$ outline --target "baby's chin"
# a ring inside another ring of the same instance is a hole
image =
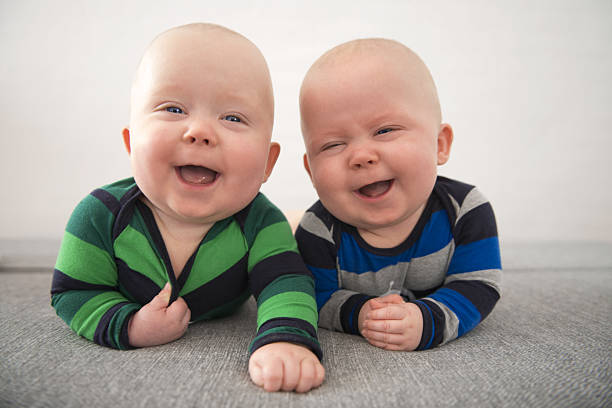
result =
[[[333,211],[334,216],[343,222],[352,226],[361,231],[379,231],[384,234],[384,231],[402,230],[405,220],[411,216],[406,214],[410,212],[405,209],[401,213],[396,211],[396,212],[373,211],[369,212],[361,211],[340,211],[337,216]]]

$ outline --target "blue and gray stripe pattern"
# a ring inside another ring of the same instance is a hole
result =
[[[470,331],[489,314],[500,297],[501,267],[499,245],[494,214],[490,203],[475,187],[439,176],[421,218],[408,238],[396,248],[373,248],[362,239],[355,228],[342,222],[331,215],[319,201],[306,212],[296,233],[299,249],[308,267],[314,275],[320,327],[357,334],[357,318],[362,305],[371,298],[392,292],[401,294],[405,300],[413,302],[422,310],[424,321],[423,335],[419,349],[426,349],[448,342]]]

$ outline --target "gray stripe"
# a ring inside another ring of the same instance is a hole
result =
[[[319,321],[318,325],[323,328],[342,332],[343,330],[340,317],[340,311],[342,306],[347,300],[350,297],[357,293],[347,290],[339,290],[334,292],[330,298],[321,309],[319,313]]]
[[[501,291],[502,271],[498,269],[492,269],[449,275],[446,279],[445,284],[453,281],[460,280],[475,280],[480,281],[487,284],[493,288],[501,295]]]
[[[418,291],[430,289],[438,286],[443,283],[455,248],[454,242],[452,239],[445,247],[431,254],[421,257],[412,259],[404,283],[404,287],[409,289]]]
[[[442,303],[430,298],[424,298],[435,304],[441,309],[445,316],[445,325],[443,333],[443,339],[440,345],[457,338],[458,330],[459,320],[453,311],[448,308],[447,306]]]
[[[328,229],[320,218],[316,216],[313,212],[306,212],[303,216],[301,220],[299,225],[305,230],[310,233],[316,236],[326,240],[334,244],[333,237],[333,225],[331,230]]]
[[[464,200],[457,214],[456,223],[467,213],[473,209],[483,204],[489,202],[480,191],[475,188],[473,188],[467,195]]]
[[[373,296],[380,296],[391,290],[401,290],[402,282],[404,281],[407,270],[409,267],[409,263],[400,263],[388,266],[376,272],[368,272],[359,274],[343,270],[339,271],[342,282],[342,287],[346,288],[353,291]]]
[[[339,278],[342,287],[358,292],[374,296],[380,296],[391,291],[397,291],[407,294],[415,290],[419,291],[437,287],[443,283],[450,260],[454,251],[454,243],[452,240],[447,246],[431,254],[418,258],[414,258],[409,262],[402,262],[385,267],[375,272],[356,273],[340,269]]]

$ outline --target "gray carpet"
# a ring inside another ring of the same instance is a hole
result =
[[[599,407],[612,406],[612,322],[612,265],[609,245],[603,245],[601,251],[585,250],[580,253],[589,260],[579,261],[581,254],[573,254],[569,263],[548,263],[555,268],[547,268],[545,260],[534,259],[547,251],[528,246],[507,251],[504,263],[515,266],[505,271],[502,299],[488,319],[466,336],[439,348],[422,352],[389,352],[372,347],[359,337],[320,330],[320,339],[325,354],[326,380],[320,388],[304,395],[289,393],[266,393],[252,384],[248,378],[246,349],[255,330],[255,309],[252,301],[233,317],[191,325],[185,337],[168,345],[130,351],[119,351],[103,348],[78,337],[57,317],[49,304],[50,272],[5,269],[0,274],[2,293],[0,297],[0,407],[310,407],[447,407]],[[552,246],[549,251],[568,253]]]

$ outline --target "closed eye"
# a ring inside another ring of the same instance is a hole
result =
[[[325,145],[321,147],[321,151],[324,151],[329,150],[342,145],[342,143],[338,142],[334,142]]]
[[[378,134],[384,134],[392,131],[395,129],[389,128],[384,128],[379,130],[375,133]]]

